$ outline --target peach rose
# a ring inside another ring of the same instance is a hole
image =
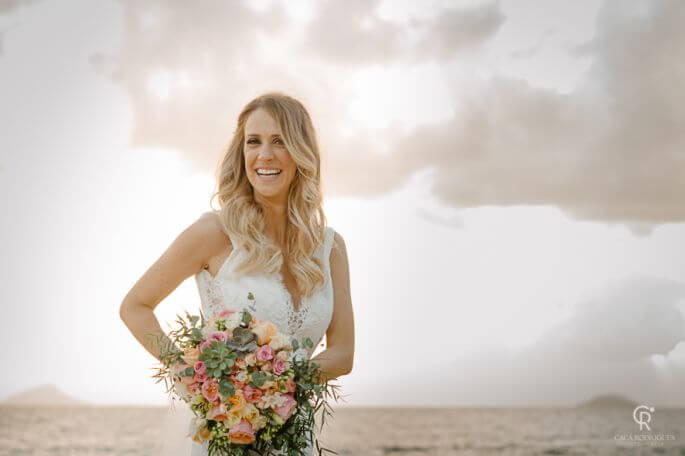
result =
[[[246,400],[243,394],[243,391],[239,389],[229,398],[229,402],[232,404],[231,411],[242,410],[246,404]]]
[[[272,322],[268,321],[260,322],[252,328],[252,332],[254,332],[257,336],[257,341],[258,345],[268,344],[272,338],[277,334],[278,330],[276,326]]]
[[[262,390],[258,388],[254,388],[246,384],[243,389],[244,397],[248,403],[253,403],[258,402],[262,395]]]
[[[253,430],[250,422],[243,418],[240,422],[228,430],[228,438],[231,443],[242,443],[247,444],[251,443],[255,441],[254,428]]]
[[[206,381],[202,385],[202,394],[208,401],[213,402],[217,399],[218,395],[218,384],[215,380],[211,379]]]
[[[228,418],[226,413],[226,409],[223,402],[219,402],[218,404],[213,406],[208,415],[208,418],[217,421],[224,421]]]
[[[249,444],[255,441],[255,436],[254,431],[251,424],[245,419],[241,419],[241,420],[237,425],[230,428],[229,431],[229,441],[232,443]]]

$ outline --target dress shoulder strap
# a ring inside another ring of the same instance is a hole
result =
[[[329,264],[330,253],[332,249],[334,242],[334,237],[335,231],[330,226],[326,226],[326,232],[324,242],[323,256],[324,260],[327,265]]]

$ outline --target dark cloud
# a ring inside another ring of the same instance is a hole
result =
[[[494,78],[484,87],[454,101],[458,114],[445,124],[420,128],[392,143],[393,160],[386,164],[392,167],[385,184],[392,187],[405,180],[418,168],[438,165],[434,190],[439,200],[456,207],[529,204],[559,206],[578,219],[624,223],[637,234],[645,234],[656,224],[685,220],[685,105],[681,101],[685,92],[685,41],[677,39],[685,19],[685,4],[677,1],[638,2],[632,4],[609,1],[604,5],[598,20],[598,35],[581,50],[593,58],[593,63],[580,86],[570,95],[533,87],[524,82],[505,78]],[[378,191],[377,177],[369,175],[352,179],[343,191],[363,192],[364,182],[369,182],[368,192]],[[375,169],[373,163],[360,163],[360,169]]]

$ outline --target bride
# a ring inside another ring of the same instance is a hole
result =
[[[249,102],[239,115],[237,128],[219,168],[217,195],[221,209],[203,213],[181,233],[133,286],[121,303],[120,316],[133,335],[152,356],[159,360],[161,347],[170,343],[153,312],[156,306],[187,278],[193,275],[197,284],[203,314],[211,317],[224,308],[238,309],[247,306],[246,295],[251,291],[255,298],[255,318],[273,321],[281,332],[299,340],[309,337],[315,345],[305,354],[320,366],[323,382],[351,373],[354,356],[354,326],[346,248],[343,237],[327,225],[323,209],[320,175],[320,156],[314,128],[308,112],[298,100],[278,92],[268,92]],[[165,454],[189,454],[181,446],[189,444],[191,456],[207,455],[207,446],[196,440],[190,441],[197,431],[191,424],[192,411],[183,404],[182,427],[165,438]],[[313,351],[326,335],[326,348],[312,358]],[[313,454],[311,439],[306,454]]]

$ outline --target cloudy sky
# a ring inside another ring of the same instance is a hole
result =
[[[299,98],[310,110],[320,139],[328,221],[347,240],[358,349],[353,373],[341,379],[347,405],[568,405],[611,391],[654,405],[685,405],[685,41],[685,4],[678,0],[620,1],[503,0],[497,1],[283,1],[31,1],[5,0],[0,2],[0,183],[3,223],[0,338],[5,375],[0,378],[0,398],[49,382],[71,395],[94,403],[164,404],[164,388],[151,379],[153,360],[118,318],[119,304],[132,285],[183,229],[208,209],[215,168],[234,129],[238,112],[251,98],[267,90],[280,90]],[[198,307],[197,287],[192,276],[158,306],[156,313],[164,328],[179,312]]]

